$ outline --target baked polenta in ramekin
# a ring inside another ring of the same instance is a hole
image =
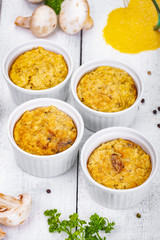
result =
[[[19,87],[31,90],[42,90],[54,87],[62,82],[66,79],[68,72],[68,68],[64,58],[62,55],[46,50],[42,47],[38,47],[28,51],[22,54],[18,57],[15,60],[11,66],[10,70],[9,71],[9,76],[12,82]]]
[[[78,97],[83,104],[92,109],[97,111],[104,112],[118,112],[126,109],[133,105],[137,98],[137,89],[133,79],[127,72],[121,69],[115,67],[107,66],[102,66],[84,75],[79,82],[77,88],[77,93]]]
[[[116,189],[129,189],[134,188],[142,184],[147,180],[150,175],[152,168],[151,160],[149,155],[138,145],[128,140],[120,139],[116,139],[102,144],[92,152],[88,160],[87,165],[88,170],[92,178],[97,182],[109,188]]]
[[[72,119],[65,113],[53,106],[47,107],[41,107],[30,111],[26,111],[17,122],[15,125],[13,133],[14,139],[17,145],[23,150],[29,153],[37,155],[53,155],[64,151],[72,146],[76,139],[77,135],[77,130],[75,125]]]

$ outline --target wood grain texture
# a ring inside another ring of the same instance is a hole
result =
[[[47,233],[48,229],[45,217],[43,215],[44,209],[56,208],[63,213],[64,218],[71,213],[76,211],[76,204],[78,212],[83,219],[88,219],[91,214],[95,212],[116,222],[115,230],[109,235],[107,239],[112,240],[160,240],[160,171],[157,175],[152,186],[152,190],[147,199],[133,209],[117,211],[116,210],[106,209],[95,202],[90,196],[87,190],[82,172],[79,166],[78,187],[77,191],[77,169],[76,165],[65,174],[55,178],[49,179],[36,178],[25,173],[16,165],[13,153],[6,134],[6,126],[9,115],[16,106],[13,103],[7,86],[0,70],[0,87],[1,91],[0,98],[0,192],[16,196],[23,191],[32,194],[33,206],[31,214],[28,220],[22,225],[16,228],[11,228],[3,227],[7,234],[7,240],[40,240],[63,239],[66,237]],[[160,122],[160,113],[153,115],[152,111],[160,105],[160,49],[133,55],[126,54],[122,54],[115,50],[105,43],[102,35],[102,31],[107,21],[107,14],[113,9],[119,7],[123,7],[123,0],[89,0],[91,8],[91,15],[95,22],[94,26],[90,31],[83,31],[82,48],[80,48],[81,39],[79,34],[75,36],[70,36],[65,34],[58,28],[55,33],[47,38],[67,48],[74,60],[74,69],[78,68],[80,61],[80,52],[82,55],[82,63],[95,59],[106,58],[112,58],[132,64],[135,68],[139,70],[143,76],[145,84],[145,91],[144,93],[145,103],[141,105],[136,118],[130,127],[138,130],[145,134],[156,145],[159,155],[160,151],[159,145],[160,141],[160,129],[155,125]],[[28,17],[37,5],[29,3],[25,0],[3,0],[2,7],[0,29],[0,41],[1,45],[0,54],[0,63],[2,63],[4,56],[8,50],[18,44],[31,39],[36,39],[28,30],[19,28],[14,25],[15,18],[20,15]],[[93,133],[86,129],[82,144],[87,140]],[[135,217],[138,211],[142,216],[141,220]],[[52,194],[45,193],[47,188],[51,188]],[[153,73],[149,76],[146,72],[150,70]],[[70,96],[68,101],[72,103]]]

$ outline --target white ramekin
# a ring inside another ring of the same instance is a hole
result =
[[[26,101],[37,98],[42,98],[47,97],[56,98],[61,100],[65,100],[67,98],[69,81],[73,70],[73,64],[72,59],[69,53],[64,49],[58,45],[50,41],[41,39],[39,40],[34,40],[28,41],[22,44],[17,46],[9,51],[5,57],[2,66],[2,71],[5,79],[9,87],[12,96],[14,101],[18,105]],[[68,74],[65,80],[56,86],[48,89],[42,90],[31,90],[22,88],[16,85],[10,80],[9,75],[9,70],[14,61],[17,57],[25,52],[37,47],[40,46],[50,51],[63,55],[68,67]]]
[[[80,143],[82,139],[84,131],[84,125],[83,120],[77,110],[67,103],[60,100],[47,98],[41,98],[32,100],[22,104],[15,109],[10,116],[8,121],[7,130],[8,136],[14,151],[17,163],[23,170],[32,175],[40,177],[51,177],[59,175],[67,171],[73,164],[76,159],[79,148]],[[25,111],[34,109],[38,107],[50,106],[53,105],[65,113],[72,118],[77,128],[77,137],[74,143],[71,147],[64,151],[55,155],[43,156],[34,155],[26,152],[19,148],[17,144],[15,143],[13,135],[13,131],[15,124],[17,121]]]
[[[143,94],[143,83],[142,78],[138,72],[132,69],[134,68],[123,63],[112,60],[100,60],[98,61],[93,61],[85,64],[78,68],[73,75],[71,79],[71,86],[70,84],[71,91],[74,101],[75,106],[81,114],[83,118],[86,127],[92,131],[96,131],[107,127],[120,126],[129,126],[134,119]],[[78,97],[77,92],[77,86],[81,78],[86,74],[91,71],[95,69],[100,66],[110,66],[119,68],[125,70],[133,79],[136,85],[138,94],[135,102],[132,106],[127,109],[120,112],[110,113],[97,111],[90,108],[83,104]]]
[[[129,208],[135,206],[139,203],[145,198],[147,194],[150,189],[153,178],[154,178],[158,168],[158,157],[157,152],[153,145],[147,138],[137,131],[130,128],[120,127],[111,127],[113,128],[104,129],[92,135],[83,146],[80,159],[82,168],[89,190],[91,194],[92,198],[100,204],[108,208],[118,209],[122,209]],[[87,168],[87,162],[90,155],[97,147],[103,143],[117,138],[121,138],[129,140],[141,146],[144,151],[151,157],[152,166],[152,170],[150,175],[148,179],[141,185],[135,188],[123,190],[111,189],[104,186],[96,182],[90,175]]]

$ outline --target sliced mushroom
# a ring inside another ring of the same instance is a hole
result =
[[[18,26],[26,28],[30,28],[30,29],[35,36],[40,37],[45,37],[52,33],[55,29],[57,25],[57,16],[53,9],[45,5],[44,5],[37,8],[36,9],[33,13],[31,17],[22,17],[20,16],[16,18],[15,24]]]
[[[111,155],[111,161],[114,168],[118,173],[120,173],[124,167],[121,157],[117,154],[115,153]]]
[[[6,237],[6,233],[4,232],[3,231],[0,227],[0,240]]]
[[[28,2],[35,3],[40,3],[44,1],[42,0],[28,0]]]
[[[93,21],[91,17],[90,16],[90,9],[87,0],[64,0],[62,4],[61,5],[61,10],[59,18],[59,23],[62,30],[68,34],[75,34],[82,30],[83,29],[87,30],[91,28],[93,25]]]
[[[16,226],[22,223],[28,218],[31,208],[31,196],[28,194],[22,194],[18,196],[18,199],[15,198],[11,196],[5,195],[1,193],[0,194],[0,223],[7,226]]]

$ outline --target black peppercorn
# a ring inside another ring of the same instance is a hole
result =
[[[157,110],[153,110],[153,114],[157,114]]]
[[[49,189],[46,190],[47,193],[51,193],[51,190]]]

